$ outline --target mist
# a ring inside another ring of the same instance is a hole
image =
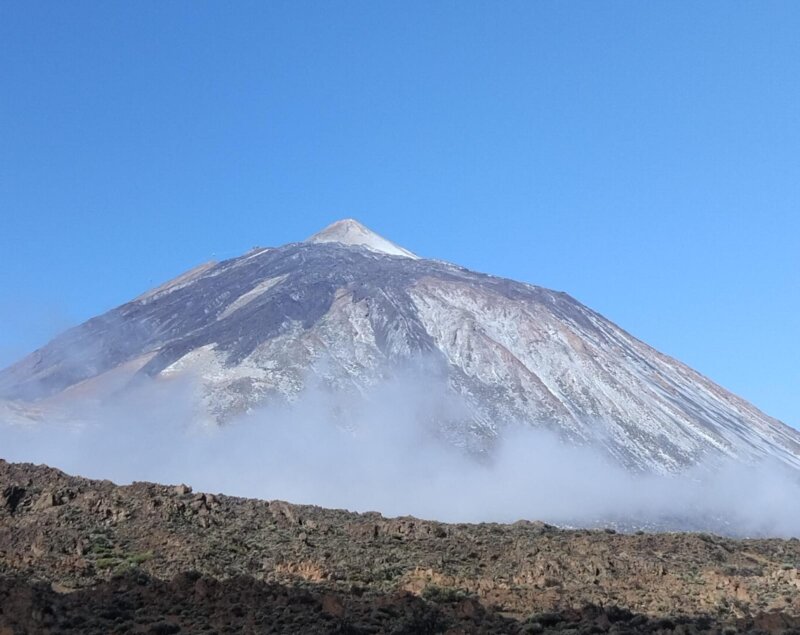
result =
[[[733,462],[704,466],[672,476],[634,475],[615,465],[596,449],[565,444],[557,435],[526,425],[506,423],[482,460],[455,443],[448,421],[463,420],[469,407],[450,393],[443,378],[423,372],[404,372],[377,384],[365,394],[337,392],[311,382],[293,403],[273,404],[240,416],[220,427],[196,409],[198,385],[191,380],[148,380],[104,399],[73,401],[56,417],[28,425],[0,421],[0,457],[10,461],[43,463],[77,475],[126,483],[143,480],[169,484],[186,483],[201,491],[383,513],[388,516],[407,515],[452,522],[513,522],[524,518],[569,526],[616,526],[623,529],[709,530],[734,535],[800,536],[800,487],[797,474],[776,464],[745,465]]]

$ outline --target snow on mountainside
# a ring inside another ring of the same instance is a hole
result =
[[[421,358],[443,378],[450,391],[469,404],[469,414],[447,425],[467,445],[488,443],[513,421],[552,430],[571,442],[597,444],[626,468],[667,473],[710,459],[732,457],[749,461],[768,456],[800,468],[800,434],[679,362],[656,351],[564,293],[477,273],[444,262],[421,259],[351,220],[337,222],[305,242],[254,251],[228,261],[203,265],[143,296],[76,327],[0,373],[0,398],[46,402],[111,384],[116,389],[140,375],[163,378],[190,373],[202,379],[204,406],[220,421],[272,399],[293,399],[310,380],[337,390],[364,392],[398,367]]]

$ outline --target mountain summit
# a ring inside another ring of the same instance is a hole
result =
[[[418,259],[416,255],[373,232],[354,219],[345,219],[335,222],[305,241],[311,243],[337,243],[350,246],[363,246],[373,251],[390,255],[401,256],[414,259]]]
[[[310,382],[334,393],[363,394],[389,374],[423,359],[439,383],[421,381],[420,393],[443,391],[469,406],[457,416],[431,408],[431,418],[444,418],[450,438],[469,447],[481,447],[504,435],[507,426],[519,423],[552,431],[572,443],[597,445],[620,464],[637,471],[671,472],[719,457],[753,461],[767,456],[800,468],[800,433],[765,414],[678,361],[663,355],[564,293],[479,273],[439,261],[422,259],[349,219],[335,223],[304,242],[256,250],[231,260],[203,265],[152,291],[68,331],[0,374],[0,398],[46,403],[78,394],[95,394],[145,375],[158,380],[188,374],[201,380],[203,407],[219,422],[273,400],[294,400]]]

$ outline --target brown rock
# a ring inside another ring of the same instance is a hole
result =
[[[38,498],[34,504],[32,508],[35,510],[43,510],[48,509],[54,507],[58,504],[56,496],[53,492],[43,492]]]
[[[324,594],[321,600],[321,606],[323,612],[334,617],[341,618],[345,616],[345,606],[341,599],[335,595],[331,594]]]
[[[456,615],[461,618],[471,619],[478,615],[481,608],[479,603],[474,598],[467,598],[458,603],[456,610]]]

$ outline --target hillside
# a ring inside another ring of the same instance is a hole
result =
[[[540,523],[451,525],[411,518],[397,518],[192,492],[190,487],[137,483],[126,487],[74,477],[49,468],[0,461],[0,632],[143,632],[201,632],[199,625],[219,633],[222,623],[237,632],[285,632],[294,628],[309,632],[445,632],[525,632],[591,626],[595,632],[709,632],[758,627],[773,632],[800,627],[800,540],[733,540],[705,534],[623,534],[604,531],[562,530]]]

